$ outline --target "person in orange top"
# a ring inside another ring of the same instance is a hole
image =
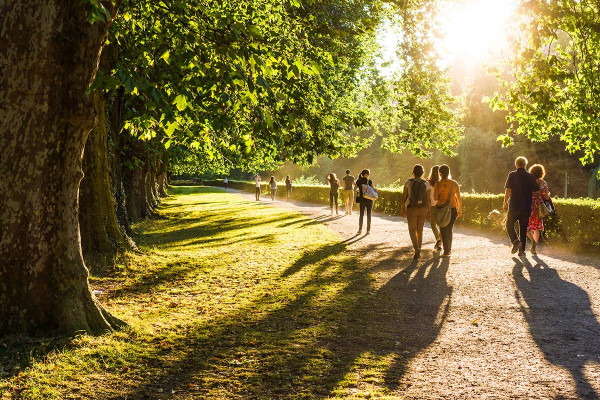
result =
[[[457,218],[461,216],[462,212],[462,202],[460,196],[460,188],[458,182],[451,179],[450,170],[449,166],[444,163],[439,170],[441,180],[436,183],[434,187],[434,198],[437,206],[442,206],[450,202],[451,210],[451,219],[449,224],[445,227],[440,227],[443,247],[444,251],[442,257],[450,257],[451,253],[453,233],[453,226]]]

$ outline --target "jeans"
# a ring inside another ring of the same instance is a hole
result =
[[[515,244],[520,237],[521,244],[520,251],[523,252],[525,251],[527,238],[527,228],[531,212],[529,211],[509,211],[508,216],[506,224],[506,229],[512,244]],[[519,222],[519,237],[518,237],[514,226],[517,221]]]
[[[261,189],[260,187],[256,187],[256,192],[255,190],[256,198],[257,201],[260,200]]]
[[[274,201],[274,200],[276,196],[277,188],[273,189],[272,187],[270,190],[270,192],[272,201]]]
[[[406,212],[409,232],[412,243],[415,250],[420,250],[422,246],[423,232],[424,225],[427,215],[427,207],[409,207]]]
[[[451,219],[449,224],[445,227],[440,228],[444,254],[450,254],[451,252],[453,236],[453,226],[456,220],[458,215],[457,208],[451,208]]]
[[[368,199],[361,198],[360,201],[360,206],[359,227],[359,231],[362,230],[363,223],[363,219],[366,209],[367,217],[367,231],[370,231],[371,221],[371,216],[373,204],[373,201]]]
[[[338,210],[338,190],[332,191],[334,190],[330,190],[330,207],[333,212],[333,207],[335,201],[335,203],[336,213]]]
[[[289,200],[291,198],[292,194],[292,187],[287,187],[286,190],[286,199]]]
[[[431,210],[431,214],[430,218],[431,218],[430,222],[431,228],[435,237],[436,241],[441,240],[441,234],[440,229],[435,219],[435,215],[436,207],[432,205]]]

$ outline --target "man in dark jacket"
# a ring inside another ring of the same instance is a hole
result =
[[[519,251],[519,256],[525,255],[525,251],[527,236],[527,228],[531,212],[532,204],[532,193],[540,189],[535,177],[526,170],[528,160],[524,157],[518,157],[515,162],[516,170],[509,173],[505,187],[505,195],[503,209],[508,212],[508,217],[506,227],[507,232],[513,245],[512,250],[513,254]],[[517,220],[519,223],[519,235],[518,237],[514,227]]]

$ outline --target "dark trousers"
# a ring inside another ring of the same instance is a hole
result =
[[[256,197],[257,202],[260,198],[261,191],[260,187],[256,187],[256,193],[255,191]]]
[[[521,247],[521,251],[524,252],[526,247],[527,235],[527,228],[531,212],[529,211],[509,211],[507,220],[506,225],[506,229],[509,236],[512,244],[514,244],[520,237]],[[519,221],[519,237],[517,237],[517,233],[515,229],[515,222]]]
[[[456,220],[458,215],[457,208],[451,208],[451,216],[450,223],[446,227],[440,228],[444,254],[449,254],[451,253],[453,237],[453,226]]]
[[[287,187],[286,190],[286,195],[288,201],[289,199],[292,195],[292,187]]]
[[[338,192],[337,190],[335,191],[330,191],[330,207],[333,211],[333,207],[335,203],[336,213],[338,210]]]
[[[366,209],[367,217],[367,231],[370,231],[371,221],[371,216],[373,204],[373,201],[368,199],[361,198],[360,201],[360,207],[359,226],[359,230],[362,230],[364,214]]]

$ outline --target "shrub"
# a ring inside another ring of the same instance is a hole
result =
[[[545,236],[552,241],[561,241],[578,245],[592,246],[600,250],[600,200],[588,199],[553,199],[557,211],[545,220]],[[488,213],[494,209],[502,210],[503,195],[465,193],[461,195],[463,202],[463,214],[457,223],[480,227],[484,229],[493,229],[494,225],[487,219]],[[325,185],[294,185],[293,194],[294,200],[329,205],[329,187]],[[374,205],[374,210],[391,215],[399,215],[401,198],[402,193],[401,189],[378,189],[379,198]],[[233,188],[252,192],[256,191],[254,182],[230,181],[229,186]],[[286,195],[285,186],[279,185],[277,198],[284,199]],[[206,181],[205,185],[223,186],[222,181]],[[262,182],[263,193],[268,194],[267,182]],[[340,191],[340,205],[342,196]]]

